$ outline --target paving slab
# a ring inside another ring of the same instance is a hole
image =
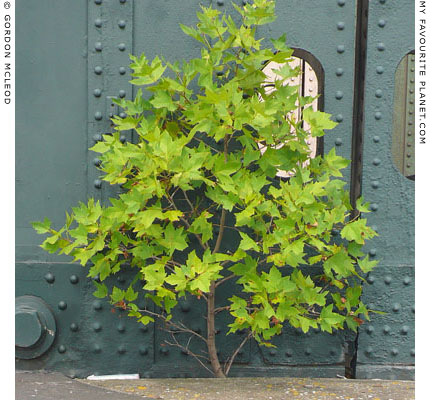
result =
[[[93,400],[97,399],[110,400],[154,399],[165,400],[295,400],[299,399],[316,400],[415,400],[415,381],[357,380],[318,378],[254,378],[202,379],[149,379],[127,380],[109,380],[97,381],[82,379],[70,379],[58,373],[36,372],[23,372],[19,371],[16,375],[16,400],[29,400],[33,399],[42,400]]]

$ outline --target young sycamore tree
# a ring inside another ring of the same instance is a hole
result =
[[[271,41],[273,48],[266,48],[255,37],[256,27],[274,21],[275,1],[256,0],[251,4],[235,8],[242,20],[238,27],[232,18],[214,9],[202,7],[196,27],[180,26],[185,33],[201,43],[201,57],[173,64],[156,57],[151,62],[144,56],[132,57],[132,84],[140,87],[133,101],[115,100],[127,116],[113,118],[114,131],[90,149],[100,154],[103,180],[112,185],[121,185],[122,193],[105,206],[91,199],[66,213],[66,224],[56,231],[48,219],[32,224],[39,234],[50,234],[40,247],[51,253],[67,254],[89,269],[89,277],[97,278],[95,297],[109,297],[111,303],[128,310],[128,315],[145,325],[160,317],[177,345],[193,356],[216,377],[225,377],[240,349],[251,337],[262,345],[271,346],[269,340],[287,324],[307,332],[310,327],[331,333],[333,329],[357,329],[369,312],[360,299],[365,274],[377,264],[361,252],[364,241],[376,235],[356,213],[369,211],[359,199],[354,212],[340,171],[350,163],[332,151],[311,160],[306,138],[323,136],[325,130],[336,126],[328,114],[311,109],[312,97],[301,97],[297,87],[287,83],[291,78],[299,76],[300,70],[289,65],[293,52],[286,44],[284,36]],[[230,313],[232,320],[228,334],[245,329],[247,336],[223,366],[218,359],[215,341],[215,319],[219,312]],[[172,317],[172,310],[183,297],[194,297],[205,304],[206,332],[198,333]],[[135,278],[126,291],[106,284],[106,279],[122,270],[135,270]],[[230,278],[241,289],[221,307],[215,307],[215,293]],[[178,334],[186,334],[205,343],[207,354],[194,354],[186,343],[176,339]],[[135,301],[141,291],[156,304],[156,309],[138,307]],[[282,64],[272,79],[267,78],[262,69],[271,62]],[[138,139],[133,142],[121,140],[132,131]],[[278,171],[289,171],[288,178],[277,177]],[[297,108],[304,110],[298,119]],[[226,231],[231,239],[226,243]]]

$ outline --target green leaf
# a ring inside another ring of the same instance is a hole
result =
[[[50,230],[51,221],[47,218],[45,217],[43,222],[33,222],[31,223],[33,227],[39,234],[48,233]]]
[[[361,270],[365,273],[371,272],[376,266],[379,262],[378,260],[369,261],[369,255],[366,255],[365,258],[357,260]]]
[[[108,292],[108,290],[105,284],[103,283],[99,283],[95,281],[93,281],[94,284],[97,288],[98,289],[94,292],[93,293],[94,296],[98,298],[104,298],[107,296]]]

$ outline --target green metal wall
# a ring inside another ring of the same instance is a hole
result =
[[[17,27],[16,166],[16,297],[30,295],[42,298],[55,316],[56,333],[52,348],[35,359],[17,359],[17,367],[25,369],[43,368],[62,371],[71,376],[83,377],[92,374],[137,373],[147,377],[204,376],[204,371],[189,357],[177,349],[164,346],[164,335],[156,326],[142,327],[118,310],[113,313],[109,304],[92,297],[93,286],[82,267],[68,263],[67,257],[48,256],[39,249],[40,239],[33,231],[29,222],[48,216],[57,226],[64,220],[64,211],[91,196],[104,201],[116,193],[99,180],[96,154],[86,150],[100,139],[100,134],[110,131],[109,114],[119,112],[111,104],[110,96],[132,98],[133,94],[129,81],[128,54],[145,52],[149,59],[160,53],[170,61],[197,56],[199,48],[193,40],[183,35],[178,23],[192,25],[200,3],[230,12],[234,9],[228,0],[163,0],[39,0],[35,3],[19,0],[16,4]],[[410,345],[413,332],[412,315],[405,309],[413,304],[412,297],[405,295],[405,288],[413,290],[413,281],[399,285],[397,280],[413,276],[413,255],[410,251],[413,235],[413,216],[411,212],[413,184],[388,167],[375,170],[371,161],[376,157],[390,165],[391,91],[394,72],[392,65],[397,56],[389,46],[398,18],[409,35],[409,1],[397,0],[402,11],[396,16],[393,8],[381,0],[371,3],[369,14],[369,50],[366,81],[364,160],[362,178],[364,196],[380,207],[371,217],[381,236],[368,252],[386,257],[365,294],[379,308],[392,306],[392,296],[401,296],[401,312],[391,312],[389,318],[376,317],[370,326],[376,331],[387,324],[393,331],[404,324],[409,326],[408,334],[392,334],[395,344],[388,344],[384,336],[360,332],[358,338],[349,331],[331,335],[311,331],[307,335],[289,327],[275,341],[276,349],[261,349],[253,341],[244,346],[231,372],[233,376],[255,375],[332,376],[353,370],[358,343],[358,373],[367,376],[363,371],[372,364],[373,378],[388,372],[390,377],[413,377],[409,364],[414,362],[402,347],[397,358],[386,356],[389,346]],[[359,107],[356,100],[357,50],[357,32],[363,29],[357,19],[367,2],[350,0],[277,0],[277,22],[257,32],[262,37],[277,37],[286,32],[288,43],[315,68],[323,70],[323,106],[340,124],[323,139],[326,153],[335,145],[338,153],[347,158],[358,153],[355,124]],[[199,315],[199,304],[185,302],[178,308],[178,315],[195,330],[204,329],[205,322]],[[241,333],[225,339],[227,319],[221,317],[217,324],[221,361],[241,340]],[[358,158],[345,178],[353,189],[359,185],[361,172],[356,170],[360,163]],[[386,88],[385,98],[376,105],[372,103],[373,92],[382,85]],[[382,132],[379,147],[370,144],[375,131]],[[130,277],[123,273],[116,283],[125,287]],[[384,52],[372,50],[381,40],[388,45]],[[376,192],[371,188],[376,175],[383,186]],[[372,28],[382,17],[387,20],[386,28]],[[384,118],[373,120],[375,107],[380,107]],[[405,34],[404,53],[410,50],[411,39]],[[381,64],[387,69],[373,78],[375,68]],[[230,296],[235,289],[232,285],[226,287],[223,296]],[[365,351],[370,347],[378,349],[370,358]],[[390,284],[381,283],[388,273],[391,277]],[[378,290],[378,302],[374,301],[372,290]],[[399,233],[398,226],[407,227]],[[398,247],[392,252],[391,243]]]

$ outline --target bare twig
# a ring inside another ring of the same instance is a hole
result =
[[[234,360],[241,349],[245,344],[252,336],[252,332],[249,332],[248,334],[241,343],[228,360],[225,365],[224,372],[227,377]]]
[[[217,287],[224,283],[225,282],[235,277],[238,277],[234,274],[232,274],[228,276],[223,278],[220,280],[219,280],[215,283],[215,287]]]

